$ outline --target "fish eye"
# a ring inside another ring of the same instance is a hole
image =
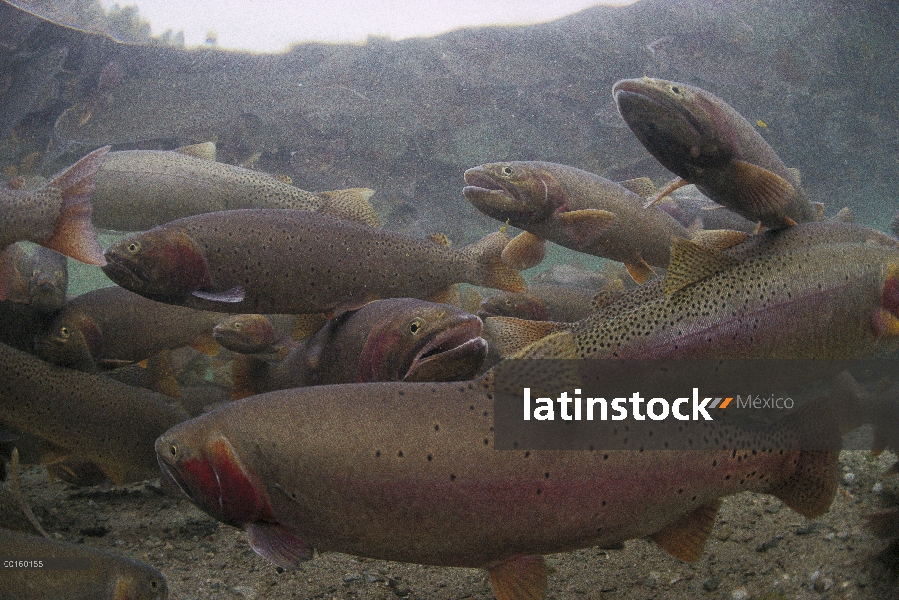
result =
[[[179,453],[180,448],[179,447],[177,443],[172,443],[170,446],[169,451],[172,458],[177,458]]]
[[[680,90],[679,87],[675,86],[669,86],[669,89],[675,94],[680,94]]]
[[[513,303],[512,302],[510,299],[505,299],[504,302],[506,306],[512,306]]]
[[[508,177],[512,176],[513,172],[513,169],[509,166],[502,166],[500,170],[502,175]]]
[[[68,327],[64,326],[60,328],[60,334],[63,338],[67,338],[71,335],[70,334]]]
[[[139,242],[132,242],[128,244],[127,248],[128,252],[132,253],[132,254],[136,253],[140,250],[140,246]]]
[[[233,326],[235,329],[240,330],[242,326],[240,322],[238,321],[234,323]]]
[[[411,322],[409,330],[412,335],[416,335],[422,328],[424,323],[421,318],[417,318]]]

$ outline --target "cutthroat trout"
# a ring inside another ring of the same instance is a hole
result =
[[[193,345],[199,350],[215,351],[217,347],[212,337],[212,328],[226,316],[222,313],[196,310],[153,301],[117,286],[90,291],[69,301],[61,311],[54,316],[47,332],[36,337],[35,350],[40,357],[53,363],[90,372],[118,367],[145,360],[161,351]]]
[[[34,190],[16,190],[0,185],[0,253],[15,241],[31,241],[86,263],[101,266],[106,263],[91,224],[91,207],[90,200],[94,187],[93,178],[105,159],[109,146],[94,151],[63,171],[42,187]],[[6,299],[13,267],[11,257],[3,253],[0,257],[0,299]]]
[[[555,332],[524,351],[526,356],[567,358],[859,358],[873,355],[882,339],[899,333],[899,242],[882,233],[850,223],[811,223],[766,233],[723,253],[677,239],[666,277],[611,299],[607,306],[572,326],[487,318],[490,340],[507,340],[513,348]]]
[[[390,297],[431,298],[455,283],[465,282],[512,291],[523,291],[526,285],[518,272],[502,264],[501,254],[509,239],[504,234],[494,233],[462,249],[449,248],[433,242],[305,211],[256,209],[209,213],[177,220],[121,241],[106,249],[107,266],[103,270],[117,284],[152,299],[202,309],[234,313],[275,313],[292,314],[326,312],[357,308],[374,299]]]
[[[714,201],[761,225],[774,229],[823,218],[822,208],[809,202],[796,173],[787,168],[773,149],[746,119],[721,99],[700,88],[680,83],[644,77],[619,81],[613,86],[613,94],[620,114],[639,140],[660,163],[688,183],[695,184],[700,191]]]
[[[98,376],[49,364],[33,356],[0,344],[0,420],[28,433],[44,439],[75,457],[94,461],[116,483],[152,478],[158,472],[153,457],[153,440],[170,427],[187,418],[186,414],[172,407],[159,395]]]
[[[172,428],[156,441],[160,467],[194,503],[216,519],[246,530],[251,547],[273,562],[289,569],[312,556],[312,549],[430,565],[487,568],[497,599],[537,599],[545,597],[547,572],[542,555],[648,536],[677,557],[695,561],[701,554],[722,497],[748,490],[774,494],[803,516],[815,517],[828,509],[837,486],[837,451],[772,450],[775,438],[710,423],[706,441],[695,451],[496,451],[493,447],[493,390],[490,374],[479,380],[459,383],[374,383],[327,386],[272,392],[235,402]],[[817,414],[827,424],[815,434],[839,444],[839,433],[826,406]],[[805,435],[801,418],[781,425],[796,436]],[[718,437],[734,445],[726,449],[712,440]]]
[[[651,266],[665,267],[668,263],[671,241],[674,237],[689,238],[687,230],[673,218],[657,207],[644,208],[643,198],[624,186],[589,172],[565,165],[542,162],[514,162],[487,164],[467,170],[464,175],[467,186],[462,190],[466,199],[482,212],[500,221],[505,221],[527,231],[513,240],[503,257],[510,264],[530,267],[540,261],[522,258],[532,254],[542,259],[542,240],[549,240],[571,249],[622,262],[635,281],[642,283],[655,275]]]
[[[379,220],[368,199],[374,191],[362,188],[316,193],[306,191],[284,182],[273,175],[215,161],[215,144],[205,143],[169,151],[133,150],[111,152],[96,177],[96,188],[93,198],[93,221],[96,227],[122,231],[142,231],[172,220],[196,214],[244,208],[259,208],[313,210],[378,226]]]
[[[766,253],[743,260],[684,241],[676,241],[670,266],[659,290],[628,310],[601,311],[573,325],[569,331],[549,336],[524,351],[523,356],[554,358],[860,358],[873,355],[883,337],[895,335],[899,308],[899,246],[849,242],[828,243],[776,253]]]
[[[89,562],[89,569],[0,568],[0,589],[5,600],[54,600],[64,598],[68,600],[165,600],[168,596],[167,582],[163,574],[151,565],[106,551],[87,547],[82,544],[73,544],[0,529],[0,554],[6,558],[28,561],[45,561],[49,559],[80,559]]]

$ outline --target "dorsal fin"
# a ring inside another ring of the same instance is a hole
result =
[[[217,150],[215,142],[204,142],[204,143],[189,145],[178,148],[174,151],[189,156],[212,161],[216,161],[217,157]]]
[[[673,238],[669,267],[664,277],[663,288],[665,294],[669,296],[690,285],[721,271],[732,267],[739,263],[740,261],[720,251],[704,247],[683,238]]]
[[[381,227],[380,220],[369,198],[374,194],[374,190],[367,188],[349,188],[349,189],[326,191],[318,193],[319,197],[324,200],[324,204],[317,210],[322,213],[339,218],[363,223],[372,227]]]
[[[440,246],[447,247],[451,247],[451,242],[448,236],[444,233],[433,233],[428,235],[428,239],[432,242]]]
[[[832,218],[831,216],[831,221],[838,222],[854,223],[854,215],[849,207],[844,207],[837,212]]]
[[[645,199],[650,197],[656,192],[656,188],[651,179],[647,177],[636,178],[618,182],[622,186]]]

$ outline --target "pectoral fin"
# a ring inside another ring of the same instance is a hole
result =
[[[796,189],[788,181],[768,170],[746,161],[736,160],[733,164],[733,170],[734,182],[738,190],[739,203],[748,210],[759,215],[774,215],[783,212],[797,195]]]
[[[666,184],[663,188],[647,199],[647,201],[644,205],[644,208],[649,208],[663,198],[667,196],[674,191],[691,183],[683,178],[677,177]]]
[[[502,261],[508,266],[516,270],[522,270],[534,267],[541,263],[545,255],[546,244],[545,240],[527,231],[523,231],[508,243],[502,253]]]
[[[656,533],[651,535],[650,539],[675,558],[686,561],[695,561],[700,558],[706,542],[713,528],[717,512],[721,504],[721,500],[717,499],[700,507]]]
[[[192,295],[199,298],[213,302],[228,303],[237,303],[242,302],[245,298],[245,290],[240,286],[235,287],[223,292],[209,292],[201,290],[196,290],[192,292]]]
[[[287,570],[294,570],[302,563],[312,558],[312,549],[302,540],[297,537],[280,524],[274,524],[259,522],[252,523],[246,528],[249,542],[253,550],[268,560]]]
[[[724,250],[730,248],[743,242],[749,237],[748,233],[742,231],[722,229],[716,230],[704,230],[698,231],[691,236],[691,241],[707,248],[711,248],[717,250]]]
[[[637,284],[642,284],[658,275],[646,261],[638,257],[636,262],[625,262],[624,265],[628,273]]]
[[[488,571],[496,600],[543,600],[546,596],[548,585],[547,581],[548,571],[544,558],[538,555],[536,556],[518,556],[488,567]]]

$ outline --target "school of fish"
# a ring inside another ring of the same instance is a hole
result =
[[[122,484],[158,477],[213,518],[245,531],[252,550],[287,570],[323,551],[428,565],[485,568],[498,600],[545,599],[550,574],[543,555],[646,537],[680,560],[699,560],[723,498],[746,490],[771,494],[808,519],[828,511],[837,488],[839,437],[852,427],[875,422],[875,451],[898,446],[899,393],[870,394],[844,380],[831,396],[810,401],[766,434],[712,422],[706,441],[689,450],[495,450],[496,361],[697,358],[847,359],[894,355],[899,328],[899,239],[838,214],[829,220],[754,126],[723,100],[693,85],[645,78],[619,81],[611,90],[621,117],[642,145],[678,178],[659,188],[646,177],[617,183],[576,167],[540,161],[508,161],[474,165],[464,173],[463,198],[495,221],[498,231],[458,248],[441,235],[419,238],[383,228],[366,188],[309,193],[274,175],[219,162],[211,141],[169,151],[96,149],[36,189],[11,180],[0,188],[0,431],[22,448],[22,462],[42,464],[69,482]],[[167,598],[166,577],[149,564],[40,537],[22,523],[18,497],[3,485],[0,498],[0,556],[90,558],[91,569],[53,580],[23,571],[0,571],[0,597]],[[623,265],[637,287],[528,286],[519,271],[541,263],[548,242]],[[67,256],[102,269],[115,285],[68,297]],[[783,438],[823,442],[824,449],[774,450]],[[94,229],[130,232],[102,251]],[[874,517],[888,531],[896,515]],[[45,58],[51,65],[65,60],[56,51]]]

